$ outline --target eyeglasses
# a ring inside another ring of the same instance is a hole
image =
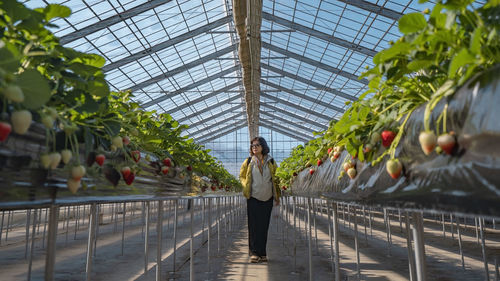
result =
[[[251,148],[262,146],[259,144],[251,144]]]

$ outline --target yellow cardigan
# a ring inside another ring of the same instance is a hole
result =
[[[241,183],[243,187],[243,195],[249,200],[251,195],[252,177],[252,171],[250,163],[251,163],[251,158],[247,158],[243,163],[240,169],[239,178]],[[281,190],[280,192],[279,184],[275,175],[277,167],[277,165],[273,158],[267,162],[270,169],[272,180],[273,186],[275,189],[277,198],[275,200],[279,199],[281,195]],[[273,195],[274,197],[274,192]]]

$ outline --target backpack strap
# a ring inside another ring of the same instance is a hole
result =
[[[248,166],[251,160],[251,157],[248,157],[247,160],[247,164]]]

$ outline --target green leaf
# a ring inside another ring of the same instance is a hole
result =
[[[395,57],[401,54],[407,54],[411,49],[409,44],[405,42],[399,42],[394,44],[391,48],[384,50],[379,53],[381,53],[380,60],[382,61],[386,61]]]
[[[475,57],[469,53],[469,51],[465,48],[464,47],[461,51],[454,56],[450,64],[448,71],[448,76],[453,79],[456,75],[459,68],[467,64],[472,63],[475,61]]]
[[[67,7],[62,5],[56,4],[49,4],[49,5],[45,7],[44,11],[45,15],[45,18],[47,22],[54,18],[58,17],[63,18],[70,16],[71,12],[70,8]]]
[[[470,42],[470,47],[469,47],[472,54],[480,54],[481,50],[481,45],[482,29],[481,27],[477,27],[474,31]]]
[[[89,93],[96,96],[100,97],[104,97],[108,95],[109,95],[110,92],[109,87],[107,83],[104,79],[98,78],[98,79],[91,81],[89,81],[88,86]]]
[[[97,68],[101,68],[103,67],[105,63],[105,59],[103,57],[96,54],[79,54],[81,55],[74,59],[70,62],[77,63],[81,63],[85,65],[92,66]]]
[[[0,67],[4,69],[5,71],[10,72],[16,72],[20,65],[19,59],[17,57],[19,56],[19,52],[15,47],[15,46],[9,43],[4,43],[2,40],[1,42],[5,44],[4,47],[0,48]]]
[[[428,67],[431,65],[432,65],[433,61],[431,60],[420,60],[416,59],[418,60],[411,61],[407,66],[408,69],[412,71],[416,71],[427,68]]]
[[[363,149],[363,145],[361,145],[360,147],[359,145],[358,153],[358,157],[361,162],[363,162],[365,159]]]
[[[46,104],[49,100],[51,96],[51,91],[48,83],[46,79],[37,71],[32,69],[28,69],[19,75],[17,82],[23,91],[25,98],[24,102],[22,104],[29,109],[34,110],[39,108]]]
[[[404,34],[414,33],[423,29],[427,26],[427,23],[424,16],[420,13],[411,13],[403,15],[399,20],[399,22],[398,26],[400,31]]]
[[[11,19],[13,23],[23,20],[29,17],[31,11],[22,4],[17,2],[18,1],[6,0],[8,1],[4,1],[0,2],[0,9],[5,11],[5,12]]]

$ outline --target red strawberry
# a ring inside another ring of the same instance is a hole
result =
[[[298,175],[295,171],[293,174],[294,178],[295,177]]]
[[[400,175],[402,170],[402,166],[401,162],[397,159],[391,159],[387,161],[386,166],[386,170],[393,179],[397,179]]]
[[[382,141],[382,145],[387,148],[388,147],[390,146],[394,139],[396,135],[394,132],[388,130],[384,130],[381,135]]]
[[[186,167],[187,171],[191,172],[192,171],[192,167],[193,166],[189,165]]]
[[[333,157],[336,159],[338,159],[340,157],[341,153],[340,151],[336,151],[333,153]]]
[[[124,180],[128,180],[126,179],[131,175],[131,171],[130,167],[126,166],[124,167],[122,167],[121,172]]]
[[[323,163],[321,159],[318,159],[317,162],[317,166],[321,166],[322,162]]]
[[[106,158],[105,155],[101,154],[98,154],[95,158],[95,162],[100,166],[102,166]]]
[[[347,171],[348,176],[352,179],[356,176],[357,172],[355,168],[349,168]]]
[[[167,175],[169,171],[169,167],[163,166],[161,172],[162,170],[162,173],[166,175],[166,173]]]
[[[122,136],[122,141],[124,145],[128,145],[130,142],[130,138],[128,136],[124,136],[123,138]]]
[[[165,158],[163,161],[164,165],[168,167],[171,167],[171,159],[169,158]]]
[[[132,151],[131,150],[131,155],[133,159],[136,163],[139,162],[139,161],[141,157],[140,151],[136,150]]]
[[[282,186],[283,191],[284,190],[287,190],[287,187],[286,186]]]
[[[425,154],[428,155],[434,150],[436,145],[437,139],[436,135],[431,131],[422,131],[419,136],[419,141],[422,149]]]
[[[130,175],[125,179],[125,183],[128,185],[131,185],[135,178],[135,173],[130,173]]]
[[[314,169],[310,169],[309,172],[310,175],[313,175],[315,171]]]
[[[327,154],[330,154],[333,150],[333,148],[328,148],[328,150]]]
[[[455,146],[456,142],[456,141],[455,137],[453,133],[446,133],[448,134],[443,134],[438,137],[437,142],[439,146],[443,151],[449,155],[451,154]]]
[[[215,191],[216,190],[216,186],[214,185],[212,185],[211,188],[212,191]]]
[[[0,141],[5,141],[9,135],[12,129],[11,125],[9,123],[5,122],[0,122]]]

